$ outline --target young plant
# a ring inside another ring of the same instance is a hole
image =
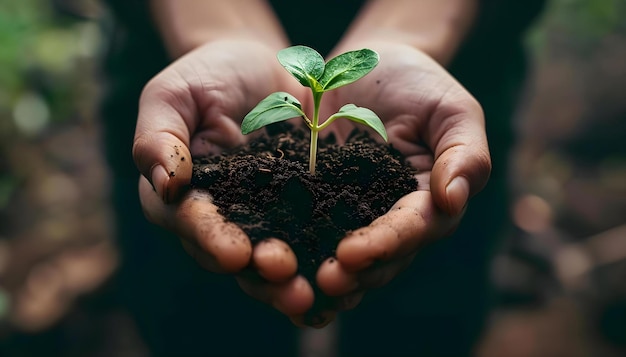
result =
[[[345,118],[355,122],[369,126],[387,141],[387,136],[383,123],[377,115],[371,110],[351,104],[347,104],[340,108],[338,112],[332,115],[320,123],[319,112],[322,95],[326,92],[354,82],[369,73],[378,63],[379,57],[377,53],[369,49],[363,49],[344,53],[333,58],[326,63],[321,55],[313,49],[305,46],[292,46],[279,51],[277,57],[282,66],[298,80],[302,85],[310,88],[312,93],[314,106],[312,119],[308,118],[302,109],[300,102],[291,94],[284,92],[273,93],[264,99],[244,117],[241,127],[242,134],[247,134],[270,124],[290,119],[296,117],[302,117],[311,132],[309,170],[311,174],[315,174],[318,133],[339,118]]]

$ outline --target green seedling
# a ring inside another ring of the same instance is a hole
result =
[[[343,105],[339,111],[320,123],[319,112],[322,95],[326,92],[349,84],[361,78],[373,70],[378,63],[379,57],[377,53],[369,49],[350,51],[337,56],[325,63],[323,57],[314,49],[304,46],[292,46],[279,51],[277,57],[282,66],[298,80],[302,85],[310,88],[312,93],[314,106],[313,116],[310,120],[302,109],[300,102],[291,94],[284,92],[273,93],[264,99],[244,117],[241,127],[242,134],[247,134],[270,124],[301,116],[311,131],[309,170],[311,174],[315,174],[318,133],[339,118],[345,118],[357,123],[367,125],[387,140],[387,136],[383,123],[377,115],[369,109],[350,104]]]

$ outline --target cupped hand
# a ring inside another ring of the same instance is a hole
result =
[[[326,94],[323,100],[324,116],[331,114],[344,104],[351,103],[371,109],[379,115],[385,124],[390,143],[404,154],[417,170],[418,184],[415,191],[401,198],[388,212],[367,226],[351,232],[339,243],[335,258],[327,259],[317,271],[317,284],[327,295],[335,297],[325,312],[354,308],[367,290],[385,285],[408,266],[423,245],[452,233],[463,215],[468,199],[484,187],[490,173],[491,165],[484,125],[484,117],[480,104],[446,70],[424,53],[410,46],[387,43],[372,43],[365,46],[376,50],[380,56],[379,67],[356,83]],[[334,131],[341,138],[345,138],[354,125],[346,120],[339,120]]]
[[[219,152],[223,149],[244,143],[245,139],[240,130],[240,122],[247,112],[269,93],[281,90],[297,95],[304,90],[280,66],[276,58],[277,50],[253,41],[219,41],[209,43],[190,52],[166,68],[147,84],[141,96],[133,150],[133,158],[142,175],[140,182],[140,200],[146,217],[153,223],[171,231],[179,237],[185,250],[203,267],[214,272],[235,274],[242,289],[249,294],[273,306],[290,317],[300,315],[313,305],[313,290],[306,280],[297,274],[297,260],[292,250],[282,241],[270,239],[253,247],[245,233],[234,224],[224,220],[206,192],[187,189],[192,175],[192,157]]]

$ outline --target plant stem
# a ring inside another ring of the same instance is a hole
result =
[[[309,158],[309,172],[313,175],[315,174],[316,158],[317,146],[319,127],[319,109],[323,92],[319,92],[313,91],[314,111],[311,129],[310,155]]]
[[[311,133],[310,153],[309,160],[309,171],[313,176],[315,173],[316,155],[317,147],[318,131],[316,130],[312,130]]]

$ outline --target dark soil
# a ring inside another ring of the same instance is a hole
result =
[[[308,173],[309,133],[281,124],[271,126],[267,131],[280,133],[261,137],[245,146],[226,152],[221,155],[195,159],[192,186],[207,189],[212,195],[216,204],[227,219],[239,225],[248,235],[253,243],[271,237],[282,239],[290,245],[298,258],[299,272],[312,281],[318,266],[327,258],[333,256],[338,243],[349,231],[367,225],[390,209],[397,199],[417,188],[414,170],[406,163],[399,152],[389,145],[377,142],[364,131],[354,131],[345,145],[337,146],[332,136],[320,141],[315,176]]]

